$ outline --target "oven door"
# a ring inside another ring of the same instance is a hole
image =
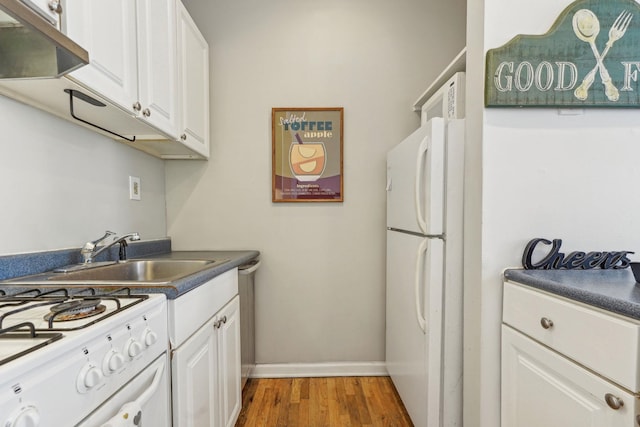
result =
[[[171,414],[170,409],[170,392],[167,354],[165,352],[147,367],[131,381],[112,396],[97,409],[75,427],[120,427],[129,426],[170,427]]]

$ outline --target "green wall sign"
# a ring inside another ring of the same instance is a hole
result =
[[[578,0],[567,7],[558,17],[549,31],[542,35],[518,35],[501,47],[487,51],[486,60],[485,103],[486,107],[640,107],[640,5],[633,0]]]

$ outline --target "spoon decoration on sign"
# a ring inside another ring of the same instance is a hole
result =
[[[595,44],[595,41],[600,31],[600,24],[596,15],[591,11],[587,9],[580,9],[574,14],[572,22],[574,32],[579,39],[589,43],[597,63],[591,71],[586,74],[582,82],[574,92],[574,95],[580,100],[585,100],[588,96],[588,91],[594,81],[596,72],[598,71],[602,82],[605,87],[605,94],[610,101],[617,101],[619,98],[619,91],[612,82],[608,71],[604,65],[603,61],[614,42],[620,39],[626,31],[632,18],[632,14],[624,11],[620,14],[614,22],[609,32],[609,39],[602,54],[600,54]]]

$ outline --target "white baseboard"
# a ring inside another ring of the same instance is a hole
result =
[[[388,376],[387,372],[385,362],[330,362],[328,363],[295,363],[273,364],[257,364],[250,374],[251,378],[277,378],[300,377],[321,377],[344,376]]]

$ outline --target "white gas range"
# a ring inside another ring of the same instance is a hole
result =
[[[0,292],[0,427],[54,427],[81,426],[86,427],[145,426],[168,427],[171,421],[168,356],[167,307],[165,295],[135,295],[124,289],[103,293],[98,290],[73,286],[65,289],[49,290],[45,293],[35,290],[15,290],[8,288]]]

